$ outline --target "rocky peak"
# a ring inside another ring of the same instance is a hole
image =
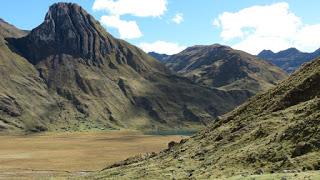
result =
[[[281,51],[278,53],[278,56],[283,57],[289,56],[293,56],[301,54],[301,53],[298,49],[294,48],[289,48],[289,49]]]
[[[21,53],[34,64],[53,54],[67,54],[75,56],[79,56],[84,59],[89,60],[94,63],[101,63],[103,58],[111,51],[114,45],[112,42],[113,38],[109,34],[104,31],[102,26],[90,15],[81,7],[79,5],[71,3],[56,3],[50,7],[42,24],[33,30],[32,30],[30,34],[24,38],[17,40],[16,44],[20,47],[19,50],[23,52]]]
[[[274,55],[274,52],[270,50],[264,50],[260,52],[257,56],[262,58],[266,57],[270,57]]]

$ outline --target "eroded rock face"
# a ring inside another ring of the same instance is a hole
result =
[[[58,3],[51,6],[45,18],[44,22],[30,33],[27,37],[17,40],[18,46],[23,55],[34,64],[36,64],[41,60],[51,55],[58,54],[67,54],[86,59],[91,61],[94,63],[101,63],[103,58],[110,52],[113,46],[112,42],[106,38],[101,33],[100,26],[98,22],[78,5],[70,3]]]
[[[21,116],[22,112],[22,108],[21,107],[16,101],[14,98],[9,96],[9,97],[0,96],[0,112],[2,111],[9,115],[13,117]]]

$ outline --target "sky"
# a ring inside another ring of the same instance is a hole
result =
[[[159,53],[172,54],[178,53],[187,47],[195,45],[208,45],[217,43],[230,46],[234,48],[248,52],[252,54],[256,54],[265,49],[276,52],[293,47],[305,52],[312,52],[320,47],[320,14],[318,10],[320,6],[320,0],[69,0],[66,2],[73,2],[79,4],[91,14],[114,36],[125,40],[141,48],[147,52],[154,51]],[[31,30],[41,24],[50,5],[64,0],[8,0],[1,2],[0,11],[0,17],[10,23],[21,29]]]

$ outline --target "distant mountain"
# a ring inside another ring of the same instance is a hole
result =
[[[293,72],[300,67],[303,63],[308,62],[315,58],[320,57],[320,49],[319,49],[312,53],[305,53],[300,51],[295,48],[289,48],[289,49],[275,53],[269,50],[264,50],[258,54],[258,57],[267,60],[283,69],[284,70],[289,73]]]
[[[216,44],[212,45],[206,46],[196,46],[190,47],[180,53],[167,57],[163,62],[172,70],[180,75],[184,76],[201,85],[213,88],[217,88],[227,90],[248,90],[253,93],[263,90],[266,90],[272,87],[279,81],[287,77],[286,73],[279,68],[254,56],[242,51],[235,50],[229,47]]]
[[[2,21],[0,26],[0,131],[27,131],[31,132],[46,131],[75,131],[105,129],[136,129],[140,130],[155,129],[199,128],[216,117],[231,110],[251,96],[251,92],[240,90],[227,91],[202,87],[185,78],[174,75],[162,64],[138,48],[122,40],[117,39],[112,36],[90,15],[80,6],[70,3],[56,3],[50,7],[43,23],[30,32],[22,31]]]
[[[166,59],[170,57],[170,55],[165,54],[161,54],[154,52],[149,52],[148,54],[161,62],[166,60]]]
[[[162,151],[158,154],[154,153],[133,157],[110,166],[103,170],[89,176],[88,179],[101,179],[116,178],[128,179],[132,178],[141,179],[228,179],[232,176],[236,179],[241,179],[253,174],[257,175],[273,173],[296,172],[312,170],[319,171],[320,153],[320,64],[320,58],[305,65],[290,77],[265,93],[257,95],[230,113],[216,120],[212,125],[193,136],[178,143],[170,142],[167,149]],[[280,176],[287,177],[286,173]]]

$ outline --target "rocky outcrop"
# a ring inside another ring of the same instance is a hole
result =
[[[101,34],[101,28],[96,20],[79,6],[71,3],[58,3],[52,6],[51,6],[47,14],[43,23],[32,31],[27,37],[17,40],[17,45],[24,56],[34,64],[36,64],[43,59],[51,55],[60,54],[68,54],[76,57],[80,57],[96,64],[102,63],[103,59],[110,53],[113,47],[114,49],[112,40],[105,38],[105,36]]]
[[[22,112],[22,109],[20,105],[16,102],[14,97],[10,97],[11,96],[7,97],[0,97],[0,111],[1,111],[13,117],[21,116]]]

